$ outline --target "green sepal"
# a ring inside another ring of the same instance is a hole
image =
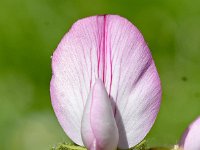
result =
[[[146,140],[141,141],[140,143],[133,147],[127,150],[147,150]]]
[[[85,147],[79,146],[73,143],[61,143],[59,144],[58,144],[55,146],[50,149],[52,150],[87,150]]]
[[[182,150],[181,148],[176,145],[173,147],[169,148],[161,147],[147,148],[146,140],[144,140],[137,145],[129,149],[126,150]],[[88,150],[84,147],[80,146],[73,143],[62,143],[58,144],[50,149],[51,150]],[[120,150],[122,149],[118,149],[116,150]]]
[[[155,147],[153,148],[148,149],[150,150],[173,150],[173,149],[162,147]]]
[[[88,150],[84,147],[80,146],[73,143],[61,143],[59,144],[58,144],[55,146],[50,149],[52,150]],[[146,142],[144,139],[143,141],[139,143],[139,144],[132,148],[128,149],[129,150],[147,150],[146,147]],[[118,150],[120,150],[119,148]]]

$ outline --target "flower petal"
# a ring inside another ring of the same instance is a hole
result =
[[[96,78],[102,79],[109,96],[114,101],[112,102],[114,114],[119,131],[119,140],[118,147],[124,149],[132,147],[139,143],[146,135],[152,126],[154,122],[160,106],[161,92],[160,80],[153,60],[150,52],[139,30],[127,20],[119,16],[113,15],[106,15],[102,16],[96,16],[90,17],[80,20],[74,24],[68,33],[63,38],[53,55],[52,60],[53,75],[51,83],[51,97],[54,110],[62,127],[70,138],[77,144],[82,145],[81,132],[81,120],[85,103]]]
[[[133,25],[127,20],[121,17],[111,15],[107,16],[105,21],[106,31],[106,60],[106,72],[104,81],[105,85],[110,96],[112,97],[116,104],[115,117],[117,124],[119,132],[119,142],[118,147],[122,149],[126,149],[134,146],[140,142],[144,138],[151,128],[156,118],[157,114],[159,110],[161,97],[161,89],[160,80],[153,60],[150,52],[147,45],[144,40],[142,35],[137,28]]]
[[[183,135],[179,145],[185,150],[200,150],[200,117],[199,117],[188,127]]]
[[[75,143],[79,145],[83,145],[81,137],[81,121],[85,104],[89,93],[96,78],[100,77],[100,62],[100,49],[102,49],[103,37],[102,33],[104,29],[104,16],[95,16],[93,17],[89,17],[78,21],[74,24],[70,30],[63,38],[59,44],[52,57],[52,66],[53,74],[51,82],[50,89],[52,104],[54,110],[59,122],[66,133]]]
[[[82,136],[84,143],[84,144],[89,150],[94,149],[98,150],[99,149],[110,150],[114,150],[117,148],[119,136],[117,126],[114,118],[113,111],[111,106],[111,102],[109,98],[104,85],[102,81],[98,79],[95,83],[93,88],[88,98],[87,102],[85,106],[84,112],[82,120]]]

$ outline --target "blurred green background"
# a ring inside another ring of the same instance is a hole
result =
[[[177,143],[182,133],[189,123],[197,117],[200,113],[200,0],[112,0],[11,0],[0,0],[0,149],[5,150],[47,150],[56,143],[66,141],[67,137],[58,123],[50,103],[49,84],[51,77],[51,61],[50,57],[62,37],[68,30],[73,23],[80,18],[98,14],[118,14],[127,18],[139,28],[143,34],[151,50],[161,78],[163,91],[163,95],[161,109],[155,124],[147,137],[148,142],[150,146],[170,146]]]

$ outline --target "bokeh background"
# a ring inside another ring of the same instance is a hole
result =
[[[161,109],[155,124],[146,138],[150,146],[170,146],[177,143],[182,133],[189,123],[197,117],[200,113],[200,0],[113,0],[0,0],[0,150],[47,150],[56,143],[68,140],[57,120],[51,106],[49,90],[49,84],[51,77],[51,55],[62,37],[76,20],[88,16],[99,14],[118,14],[127,18],[137,26],[143,34],[150,48],[161,78],[163,91],[163,95]]]

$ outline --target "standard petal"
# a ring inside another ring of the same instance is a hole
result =
[[[144,138],[151,128],[156,118],[157,114],[159,110],[161,97],[161,89],[160,80],[153,60],[149,49],[142,35],[137,28],[133,25],[127,20],[123,18],[116,16],[107,16],[106,21],[106,37],[107,53],[111,55],[110,58],[107,56],[107,65],[105,83],[110,95],[116,103],[115,117],[117,124],[119,132],[119,142],[118,147],[122,149],[126,149],[134,146],[140,142]]]
[[[114,113],[119,131],[119,141],[118,146],[125,149],[136,145],[144,138],[154,123],[160,105],[161,93],[160,79],[157,73],[155,65],[150,52],[141,34],[136,27],[127,20],[119,16],[113,15],[106,15],[102,16],[98,16],[90,17],[80,20],[74,24],[69,32],[64,37],[54,53],[52,59],[53,76],[51,83],[51,96],[53,107],[61,125],[69,137],[77,144],[82,145],[81,134],[81,120],[85,103],[92,86],[96,78],[100,78],[103,82],[110,98],[113,102],[112,104]]]
[[[53,74],[50,87],[51,97],[53,107],[60,124],[66,133],[75,143],[79,145],[83,145],[81,137],[81,121],[85,104],[90,90],[95,80],[98,76],[98,59],[97,52],[100,47],[100,42],[102,38],[103,25],[104,17],[93,16],[95,17],[91,17],[77,21],[72,27],[68,33],[64,36],[57,48],[53,54],[52,59],[52,66]]]
[[[98,79],[95,83],[93,88],[91,91],[86,104],[82,120],[82,136],[84,144],[88,149],[93,150],[91,149],[99,150],[103,149],[104,150],[115,150],[117,149],[118,141],[119,138],[117,126],[115,121],[113,112],[110,99],[109,98],[104,85],[102,81]]]
[[[181,147],[185,150],[200,150],[200,117],[198,117],[186,130],[182,137],[181,141],[180,142],[180,147]]]

